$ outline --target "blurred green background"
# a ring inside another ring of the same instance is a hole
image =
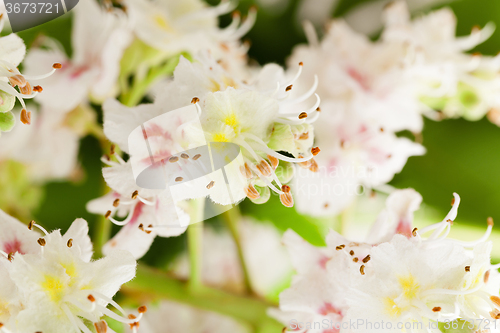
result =
[[[463,225],[477,225],[483,227],[488,216],[500,219],[500,129],[486,120],[470,122],[459,119],[437,122],[426,120],[423,135],[423,143],[428,153],[422,157],[411,157],[403,172],[394,178],[392,185],[399,188],[413,187],[423,195],[424,202],[444,216],[449,209],[452,192],[458,192],[463,198],[457,223]],[[76,182],[55,182],[47,184],[44,189],[45,194],[39,208],[34,211],[35,219],[48,228],[59,228],[66,229],[75,218],[83,217],[94,227],[98,217],[85,211],[85,205],[88,201],[102,195],[105,189],[101,174],[101,163],[99,159],[103,153],[97,140],[90,136],[82,139],[78,158],[84,170],[84,177]],[[278,16],[261,9],[254,27],[246,37],[252,42],[250,57],[260,63],[275,62],[283,64],[295,45],[306,41],[295,16],[299,1],[288,1],[287,8]],[[262,219],[272,220],[280,229],[285,229],[284,219],[291,222],[296,230],[313,243],[321,245],[324,231],[318,221],[297,215],[292,209],[286,209],[273,197],[270,203],[258,206],[246,203],[240,205],[244,212]],[[468,34],[474,25],[482,26],[491,21],[500,27],[500,1],[484,0],[459,0],[449,4],[458,17],[457,35]],[[19,34],[29,46],[40,35],[44,34],[57,38],[70,54],[70,14],[43,25],[30,29]],[[185,247],[185,237],[171,239],[157,238],[152,248],[143,260],[153,265],[164,266],[174,254]],[[472,51],[493,55],[500,51],[500,30],[497,30],[489,40]],[[332,16],[341,16],[368,1],[356,0],[343,0],[332,12]],[[253,2],[240,0],[239,9],[245,14]],[[221,19],[221,26],[227,25],[230,19],[228,15]],[[97,110],[101,122],[103,116]],[[219,223],[216,218],[210,223]],[[500,231],[500,224],[494,228]],[[160,252],[166,255],[158,256]]]

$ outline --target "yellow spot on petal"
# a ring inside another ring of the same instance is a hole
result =
[[[64,284],[59,278],[53,276],[47,275],[46,274],[44,282],[42,283],[42,287],[46,292],[49,296],[51,300],[55,302],[59,302],[61,301],[64,294],[65,285]]]
[[[156,15],[154,18],[154,22],[162,29],[166,31],[171,32],[173,31],[172,27],[170,26],[164,16],[160,15]]]
[[[401,314],[401,310],[396,304],[393,299],[389,298],[391,297],[387,297],[383,299],[385,300],[384,301],[386,313],[395,318],[399,317]]]
[[[221,133],[217,134],[216,133],[213,137],[213,141],[216,142],[229,142],[229,140],[225,134]]]
[[[411,300],[416,297],[417,294],[420,288],[419,284],[417,284],[414,278],[411,274],[405,277],[399,277],[399,282],[403,290],[403,294],[406,299]]]
[[[232,113],[224,119],[224,123],[229,126],[233,128],[234,132],[237,133],[238,131],[239,123],[234,113]]]

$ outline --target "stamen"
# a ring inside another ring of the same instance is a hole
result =
[[[353,262],[357,263],[359,260],[357,257],[354,257],[353,260]]]
[[[500,307],[500,297],[496,296],[491,296],[490,299],[496,306]]]
[[[293,198],[290,191],[291,191],[289,186],[287,185],[282,185],[282,194],[280,194],[280,200],[283,205],[290,208],[293,207],[294,203]]]
[[[197,97],[193,97],[191,101],[192,104],[195,104],[199,102],[201,100]]]
[[[320,150],[320,148],[318,147],[314,147],[311,149],[311,153],[315,156],[319,154]]]
[[[106,333],[107,331],[107,323],[103,320],[102,320],[99,322],[94,323],[94,327],[95,327],[97,333]]]
[[[307,118],[308,114],[305,112],[301,112],[298,117],[299,119],[303,119]]]
[[[33,93],[33,89],[30,83],[28,82],[27,81],[24,87],[21,87],[20,85],[19,89],[22,94],[27,95],[31,95]]]
[[[418,228],[415,227],[412,231],[412,234],[415,238],[417,235]]]
[[[201,157],[201,154],[196,154],[195,157],[194,155],[192,159],[196,161],[197,160]]]
[[[183,177],[176,177],[175,180],[176,182],[180,182],[183,181]]]
[[[31,114],[30,110],[28,113],[24,107],[21,112],[20,119],[22,123],[26,125],[30,125],[31,123]]]
[[[319,167],[317,163],[314,159],[311,159],[309,162],[309,170],[313,172],[317,172],[319,169]]]
[[[174,163],[178,161],[180,159],[176,156],[172,156],[169,158],[169,162],[172,163]]]
[[[361,265],[360,267],[360,271],[361,275],[365,275],[365,270],[364,272],[365,265]]]
[[[62,67],[63,66],[59,63],[54,63],[52,67],[55,69],[61,69]]]
[[[43,89],[40,85],[37,85],[33,87],[33,91],[40,93],[44,90]]]
[[[214,185],[214,181],[211,181],[206,187],[207,189],[211,189]]]
[[[343,244],[336,247],[337,252],[338,251],[339,251],[345,248],[345,245]]]
[[[131,198],[134,199],[136,199],[139,193],[138,190],[135,190],[132,194]]]
[[[261,161],[260,163],[256,165],[257,169],[259,170],[261,174],[267,177],[268,177],[272,174],[272,170],[268,163],[266,161],[262,160]]]
[[[372,256],[368,255],[361,261],[364,263],[366,263],[370,261],[371,257]]]
[[[189,159],[189,155],[185,153],[182,153],[181,156],[181,158],[185,159]]]
[[[253,176],[252,177],[252,172],[249,167],[247,163],[246,163],[242,166],[240,166],[240,171],[244,177],[245,176],[247,179],[251,179]]]
[[[286,87],[285,90],[287,92],[291,91],[293,87],[293,85],[290,85]]]
[[[441,311],[441,307],[435,307],[431,310],[434,312],[440,312]]]
[[[247,197],[253,200],[258,199],[260,196],[259,192],[256,190],[254,186],[250,184],[249,186],[244,189],[245,193],[246,193]]]
[[[67,247],[70,248],[72,247],[73,243],[73,239],[70,238],[67,242]]]
[[[489,270],[485,272],[484,277],[484,283],[486,284],[488,282],[490,274],[490,271]]]
[[[113,201],[113,205],[114,207],[118,207],[120,203],[120,199],[118,198]]]
[[[46,229],[39,225],[33,220],[32,219],[28,225],[28,229],[31,230],[34,228],[32,227],[36,227],[44,233],[46,237],[49,233],[46,230]]]
[[[352,257],[355,253],[352,249],[349,253]]]
[[[107,220],[108,219],[112,213],[111,210],[108,210],[104,216]]]
[[[14,252],[10,252],[7,256],[8,261],[12,262],[12,261],[14,258]]]
[[[466,272],[470,272],[470,266],[465,266],[465,270]]]
[[[43,238],[39,238],[37,241],[39,245],[43,247],[44,246],[46,245],[46,240]]]
[[[279,161],[276,157],[269,155],[267,155],[268,160],[271,162],[271,165],[274,170],[276,170],[277,166],[279,165]]]

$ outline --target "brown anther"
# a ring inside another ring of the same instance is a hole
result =
[[[100,321],[93,324],[95,328],[97,333],[106,333],[107,331],[107,325],[105,321],[103,320]]]
[[[11,84],[11,85],[15,87],[16,86],[20,87],[20,88],[25,86],[27,82],[23,76],[19,74],[18,75],[14,75],[10,77],[9,76],[9,81]]]
[[[144,313],[147,312],[147,307],[145,306],[141,306],[138,308],[138,312],[140,313]]]
[[[20,117],[21,122],[26,125],[30,125],[31,123],[31,112],[26,110],[27,109],[22,109]]]
[[[266,176],[266,177],[271,175],[272,174],[272,170],[268,163],[266,161],[262,160],[261,161],[260,163],[256,165],[257,169],[259,170],[262,175]]]
[[[412,234],[415,238],[417,236],[417,232],[418,228],[415,227],[414,229],[413,227]]]
[[[315,156],[319,154],[320,150],[320,148],[318,147],[314,147],[311,149],[311,153]]]
[[[189,159],[189,155],[185,153],[182,153],[181,156],[181,158],[185,159]]]
[[[488,217],[487,220],[487,225],[489,226],[493,226],[494,224],[493,218],[492,217]]]
[[[96,301],[96,300],[93,295],[89,294],[87,298],[91,303],[92,301],[92,303]]]
[[[104,155],[104,156],[107,161],[110,161],[110,156],[107,154]]]
[[[244,177],[245,176],[247,179],[251,179],[252,177],[252,172],[249,167],[247,163],[246,163],[242,166],[240,166],[240,171]]]
[[[321,108],[319,107],[317,107],[316,111],[319,112],[321,112]]]
[[[490,274],[490,271],[489,270],[485,272],[484,277],[484,283],[486,284],[488,282]]]
[[[356,253],[352,250],[350,250],[349,254],[352,256]]]
[[[285,91],[287,92],[292,90],[293,85],[290,85],[286,87]]]
[[[1,328],[5,325],[3,323],[0,323],[0,328]],[[0,18],[1,20],[1,18],[3,15],[4,14],[0,14],[1,15]],[[286,330],[286,327],[285,328]]]
[[[113,205],[114,207],[118,207],[120,203],[120,199],[118,198],[113,201]]]
[[[431,310],[434,312],[440,312],[441,311],[441,307],[435,307]]]
[[[357,263],[359,260],[357,257],[354,257],[353,260],[353,262]]]
[[[28,229],[31,230],[33,229],[33,226],[37,223],[33,220],[31,220],[28,225]]]
[[[176,156],[172,156],[169,158],[169,162],[174,163],[178,161],[180,159]]]
[[[201,156],[201,154],[196,154],[195,157],[194,155],[192,159],[195,160],[199,159]]]
[[[341,148],[345,148],[345,140],[341,140],[340,143]]]
[[[241,16],[241,15],[240,11],[236,10],[231,13],[233,14],[231,14],[233,19]]]
[[[362,258],[362,262],[365,263],[369,262],[371,258],[370,254],[369,256],[368,254],[363,260]]]
[[[67,242],[67,247],[70,248],[72,247],[73,243],[73,239],[70,238]]]
[[[273,156],[269,155],[267,155],[267,157],[270,162],[273,169],[276,170],[277,166],[278,168],[279,163],[279,159]]]
[[[300,135],[298,138],[300,140],[305,140],[309,138],[309,133],[307,132],[301,134]]]
[[[151,230],[145,230],[144,228],[144,231],[148,234],[149,234],[153,231]],[[153,228],[153,225],[151,224],[146,228],[150,229]]]
[[[138,190],[136,190],[132,193],[131,197],[132,199],[136,199],[137,198],[139,194]]]
[[[384,128],[382,127],[381,126],[379,130],[381,131],[379,132],[384,132]]]
[[[144,231],[144,227],[142,223],[137,227],[141,230]]]
[[[135,322],[128,325],[131,327],[129,328],[133,329],[135,327],[139,327],[139,322]],[[136,319],[136,316],[132,314],[129,314],[128,317],[128,319],[132,320]]]
[[[299,66],[303,66],[303,62],[301,62],[303,61],[299,62]]]
[[[244,189],[245,193],[246,193],[247,197],[253,200],[258,199],[260,196],[259,192],[257,191],[253,185],[250,185]]]
[[[207,189],[211,189],[214,185],[214,181],[211,181],[206,187]]]
[[[312,160],[309,160],[309,170],[313,172],[317,172],[319,169],[319,167],[317,163],[314,159],[310,159]]]
[[[40,93],[44,90],[43,89],[40,85],[37,85],[33,87],[33,91]]]
[[[364,272],[365,265],[361,265],[360,267],[360,271],[361,275],[365,275],[365,270]]]
[[[298,117],[300,119],[304,119],[308,117],[308,114],[305,112],[301,112]]]
[[[197,97],[193,97],[191,101],[192,104],[195,104],[199,102],[201,100]]]
[[[500,307],[500,297],[496,296],[491,296],[490,299],[494,304]]]
[[[283,185],[282,188],[283,194],[280,194],[280,200],[283,205],[290,208],[293,207],[294,203],[290,187],[287,185]]]
[[[329,206],[329,204],[327,203],[326,204],[325,202],[324,207],[326,210]]]
[[[111,215],[112,214],[111,210],[108,210],[104,216],[107,220]]]
[[[110,155],[114,155],[115,153],[116,146],[113,144],[110,146]]]
[[[450,223],[450,225],[453,225],[453,220],[449,219],[448,218],[446,222]]]
[[[283,328],[281,333],[286,333],[287,331],[287,326],[283,327]]]
[[[466,272],[470,272],[470,266],[465,266],[465,270]]]
[[[52,67],[55,69],[61,69],[62,68],[62,64],[58,63],[54,63]]]
[[[494,311],[489,312],[490,316],[494,319],[500,319],[500,311],[499,311],[496,309],[492,310]]]
[[[455,202],[455,198],[453,197],[451,202],[451,206],[453,206]]]
[[[176,182],[180,182],[183,181],[183,177],[176,177],[175,180]]]
[[[345,245],[343,244],[336,247],[337,252],[338,251],[343,249],[344,247],[345,249]]]
[[[19,86],[19,89],[22,94],[27,95],[31,95],[33,93],[33,89],[30,83],[29,82],[25,82],[27,83],[22,87],[23,86]]]
[[[37,241],[40,246],[45,246],[46,244],[46,240],[42,238],[39,238]]]
[[[8,261],[12,262],[12,261],[14,258],[14,252],[10,252],[7,257]]]

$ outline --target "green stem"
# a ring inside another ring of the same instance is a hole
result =
[[[158,270],[143,265],[139,265],[136,277],[131,281],[123,286],[122,290],[127,294],[143,299],[148,298],[167,299],[179,302],[202,309],[216,312],[250,324],[254,327],[270,326],[274,328],[276,332],[280,332],[283,325],[268,317],[266,313],[268,308],[276,305],[262,300],[247,296],[240,296],[228,293],[215,289],[203,286],[195,290],[190,287],[190,283],[180,281]]]
[[[179,61],[179,56],[176,56],[169,59],[166,63],[159,67],[153,68],[149,71],[148,75],[142,80],[135,78],[133,85],[131,90],[126,93],[122,95],[121,101],[124,105],[129,106],[134,106],[138,104],[142,99],[145,95],[152,84],[156,81],[162,77],[171,75],[173,72]]]
[[[203,240],[203,218],[205,197],[191,200],[190,205],[190,211],[191,223],[187,230],[188,250],[190,266],[190,277],[189,284],[192,289],[196,290],[202,287],[202,262]]]
[[[239,232],[238,227],[238,223],[241,219],[241,215],[238,206],[237,206],[223,213],[222,216],[228,229],[229,229],[237,248],[237,252],[239,260],[243,273],[245,290],[247,294],[251,294],[252,290],[251,281],[248,268],[245,260]]]

